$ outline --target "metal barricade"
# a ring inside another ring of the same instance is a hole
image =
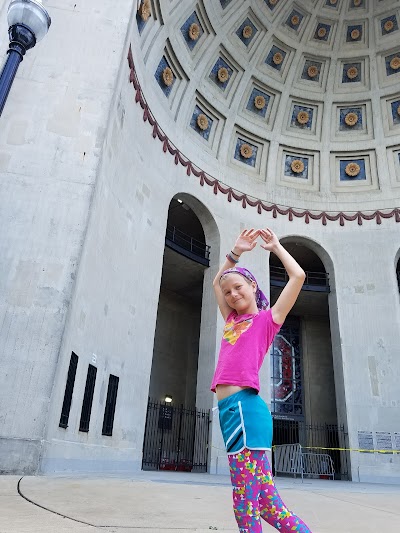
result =
[[[278,445],[274,446],[274,461],[275,473],[288,473],[296,475],[299,474],[303,477],[303,470],[302,449],[300,444],[290,444],[286,445]]]
[[[335,474],[334,465],[331,457],[327,454],[315,452],[303,452],[303,447],[299,444],[289,444],[285,445],[278,445],[274,446],[274,460],[275,474],[284,473],[282,474],[301,475],[302,482],[305,476],[314,476],[320,478],[330,478],[334,479]]]

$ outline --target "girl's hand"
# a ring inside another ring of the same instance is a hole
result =
[[[256,240],[260,234],[260,230],[249,229],[251,230],[243,230],[237,239],[233,249],[234,253],[240,256],[243,252],[245,252],[253,250],[257,243]]]
[[[260,230],[260,235],[265,244],[261,244],[261,247],[266,250],[271,252],[272,251],[280,244],[278,238],[274,232],[271,229],[267,228],[263,230]]]

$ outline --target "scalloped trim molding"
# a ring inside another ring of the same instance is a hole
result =
[[[132,83],[136,92],[135,103],[139,103],[143,111],[143,122],[149,122],[153,129],[152,134],[154,139],[158,138],[161,142],[164,153],[170,153],[174,158],[175,165],[179,164],[186,168],[186,174],[189,176],[193,175],[197,177],[201,186],[206,184],[212,188],[215,195],[219,192],[227,196],[228,202],[236,201],[241,202],[243,209],[248,206],[257,208],[257,212],[261,215],[263,211],[271,212],[274,219],[279,215],[287,217],[289,221],[293,221],[294,217],[304,219],[305,224],[309,224],[311,220],[320,220],[325,227],[328,222],[339,221],[341,227],[347,222],[357,222],[360,227],[364,221],[375,220],[377,224],[381,224],[383,219],[394,218],[396,223],[400,222],[400,208],[382,210],[349,212],[343,211],[338,212],[310,210],[304,210],[294,207],[289,207],[271,203],[248,195],[229,186],[207,174],[186,157],[179,150],[170,140],[159,126],[145,99],[136,73],[131,45],[127,57],[130,70],[129,82]]]

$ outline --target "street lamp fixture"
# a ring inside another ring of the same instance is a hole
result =
[[[49,15],[42,5],[40,0],[12,0],[9,6],[8,11],[9,38],[10,42],[8,52],[8,57],[0,76],[0,115],[1,115],[17,71],[25,53],[46,35],[51,24],[51,19]]]

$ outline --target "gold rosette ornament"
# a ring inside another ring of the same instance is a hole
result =
[[[207,130],[209,124],[208,119],[205,114],[199,114],[197,118],[197,124],[199,128],[203,131]]]
[[[344,120],[347,125],[352,127],[352,126],[356,125],[358,121],[358,117],[357,113],[352,112],[348,112],[350,113],[347,113]]]
[[[143,0],[138,10],[140,16],[145,23],[150,17],[151,15],[151,9],[150,0]]]
[[[243,158],[248,159],[252,157],[253,153],[252,147],[248,144],[242,144],[240,148],[240,152]]]
[[[277,4],[278,0],[269,0],[270,5],[274,5],[273,6]]]
[[[300,19],[298,15],[293,15],[291,19],[291,22],[293,26],[297,26],[300,22]]]
[[[330,0],[330,4],[332,5],[336,5],[337,4],[337,0]]]
[[[318,30],[317,34],[319,38],[323,38],[325,37],[327,33],[327,29],[324,27],[320,27]]]
[[[398,70],[400,67],[400,57],[396,56],[390,61],[390,67],[394,70]]]
[[[292,161],[291,166],[292,171],[297,174],[302,173],[304,170],[305,166],[302,160],[297,159]]]
[[[266,104],[265,98],[261,95],[257,95],[254,100],[254,104],[257,109],[260,110],[264,108]]]
[[[272,60],[274,64],[278,65],[282,63],[283,61],[283,56],[280,52],[276,52],[273,57]]]
[[[242,34],[245,39],[247,39],[251,37],[253,33],[253,29],[250,25],[246,25],[243,29]]]
[[[358,75],[358,71],[357,67],[353,66],[354,67],[350,67],[347,71],[346,74],[349,79],[355,79]]]
[[[315,65],[310,65],[307,70],[307,73],[310,78],[313,78],[317,76],[319,72],[319,70],[317,66]]]
[[[350,35],[352,40],[357,40],[360,36],[360,30],[356,28],[352,30]]]
[[[218,79],[221,83],[225,83],[229,78],[229,73],[226,67],[221,67],[218,71],[217,77],[218,75]]]
[[[299,124],[304,125],[308,123],[309,119],[309,114],[308,112],[303,110],[298,113],[296,118]]]
[[[397,113],[400,117],[400,106],[398,106],[396,112],[397,110]]]
[[[361,4],[362,0],[354,0],[353,3],[353,4],[355,7],[359,7]]]
[[[200,33],[200,28],[198,24],[196,23],[192,23],[189,28],[189,32],[188,33],[191,40],[195,41],[199,39]]]
[[[174,80],[174,76],[172,71],[171,68],[167,67],[163,70],[162,76],[164,84],[168,87],[170,87],[172,84]]]
[[[394,24],[392,20],[387,20],[384,25],[384,30],[387,32],[389,32],[393,30],[394,26]]]
[[[348,176],[353,177],[357,176],[360,172],[360,167],[357,163],[353,162],[351,162],[345,167],[345,171]]]

